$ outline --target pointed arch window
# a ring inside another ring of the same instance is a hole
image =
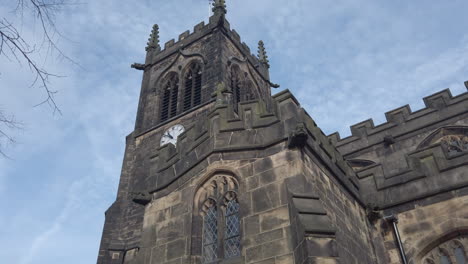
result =
[[[468,238],[465,234],[464,236],[460,236],[445,242],[432,249],[423,259],[423,264],[468,264],[468,261],[466,249],[468,246]]]
[[[201,104],[201,97],[202,75],[202,68],[199,62],[193,62],[189,67],[187,71],[184,75],[184,84],[185,82],[184,91],[184,98],[183,111],[186,111],[196,106]]]
[[[178,75],[174,72],[167,74],[162,83],[162,89],[161,96],[162,94],[161,103],[161,121],[164,121],[168,119],[177,115],[177,106],[179,86],[179,79]]]
[[[241,256],[241,229],[239,213],[240,207],[237,196],[237,192],[238,184],[236,179],[229,175],[215,175],[200,188],[196,195],[196,204],[195,208],[199,208],[202,219],[202,235],[201,239],[202,243],[201,258],[203,264],[217,263],[221,260],[235,258]],[[195,226],[195,230],[200,228]]]

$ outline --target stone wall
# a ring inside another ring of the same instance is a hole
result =
[[[383,215],[395,215],[398,219],[398,228],[409,263],[416,264],[422,264],[423,258],[427,253],[440,244],[455,237],[468,234],[468,188],[463,188],[416,201],[412,203],[390,209],[383,212]],[[379,220],[374,225],[374,230],[373,235],[376,241],[383,242],[384,248],[384,252],[379,252],[379,259],[387,261],[381,263],[400,264],[401,260],[397,246],[395,237],[391,225],[383,220]]]
[[[297,152],[284,151],[266,158],[252,159],[243,160],[243,152],[236,153],[237,158],[230,154],[228,159],[221,159],[213,162],[198,175],[166,196],[156,199],[146,206],[143,228],[143,237],[139,257],[139,263],[201,263],[201,242],[194,237],[193,233],[202,228],[201,222],[195,220],[194,211],[194,197],[198,187],[211,176],[220,173],[232,172],[239,181],[240,185],[239,194],[242,240],[242,256],[231,263],[294,263],[288,208],[284,179],[299,172],[299,156]]]

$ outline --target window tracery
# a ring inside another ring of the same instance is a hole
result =
[[[468,152],[468,127],[460,126],[450,126],[448,127],[444,127],[439,129],[426,138],[418,147],[418,149],[424,148],[436,144],[440,144],[446,153],[450,156],[456,155],[460,153],[464,153]]]
[[[183,111],[186,111],[195,106],[199,105],[201,102],[201,97],[202,75],[202,68],[200,64],[194,61],[189,67],[187,71],[184,76],[185,87],[184,88],[184,100]]]
[[[196,201],[195,210],[199,210],[200,215],[203,217],[202,246],[202,258],[204,264],[215,263],[222,259],[227,259],[237,257],[241,254],[240,220],[239,213],[240,207],[237,196],[238,184],[237,180],[232,175],[215,175],[199,188],[195,197]]]
[[[468,236],[461,236],[445,242],[441,244],[433,249],[428,253],[426,255],[423,259],[423,264],[467,264],[468,260],[467,255],[466,248],[468,248]]]
[[[446,148],[448,153],[450,154],[454,154],[462,152],[468,151],[468,136],[464,135],[446,135],[439,139],[439,142]]]
[[[179,82],[179,78],[176,73],[173,72],[168,74],[162,83],[161,116],[161,121],[164,121],[168,119],[177,115],[177,104],[178,98]]]

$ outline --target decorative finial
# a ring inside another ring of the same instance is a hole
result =
[[[261,39],[258,44],[258,55],[259,61],[263,64],[267,66],[267,68],[270,68],[268,57],[266,53],[265,46],[264,48],[264,43]]]
[[[213,6],[212,10],[215,15],[223,15],[227,13],[226,5],[225,0],[214,0],[213,5]]]
[[[151,49],[155,49],[160,50],[159,41],[159,26],[156,24],[155,24],[152,29],[152,31],[149,39],[147,44],[146,51],[148,51]]]

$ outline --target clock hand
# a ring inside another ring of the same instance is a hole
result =
[[[163,137],[170,137],[168,138],[172,139],[172,136],[167,132],[166,131],[163,135]]]

